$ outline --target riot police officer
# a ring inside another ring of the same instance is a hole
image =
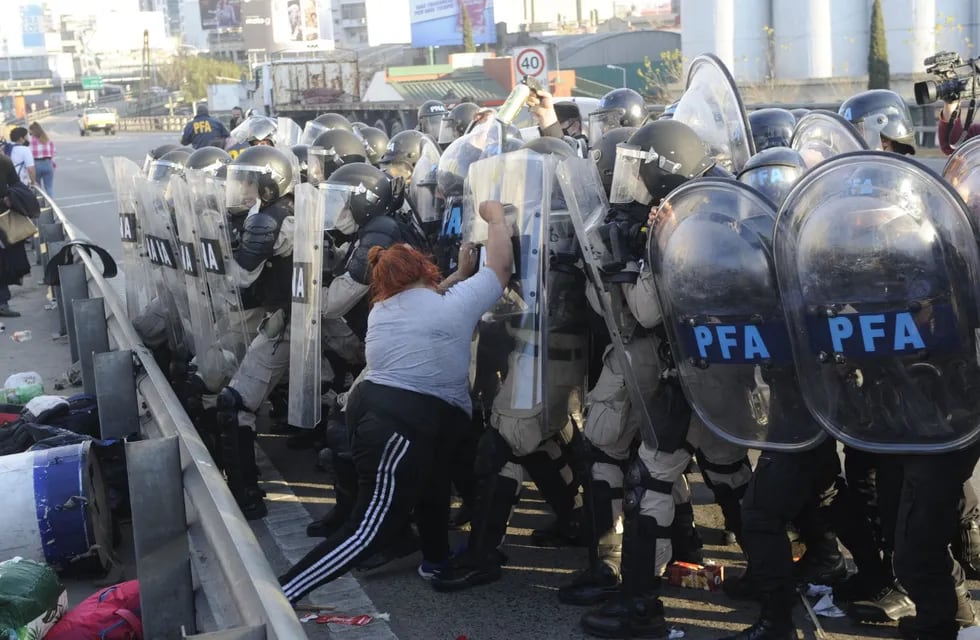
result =
[[[479,106],[471,102],[463,102],[455,106],[444,115],[441,123],[437,141],[440,146],[444,149],[452,142],[468,132],[474,117],[479,110]]]
[[[229,135],[227,128],[216,118],[210,117],[206,104],[198,104],[195,117],[186,124],[181,140],[181,145],[189,145],[197,149],[217,143],[223,144],[223,142]]]
[[[621,127],[640,127],[648,118],[643,97],[633,89],[621,88],[609,92],[601,98],[598,108],[589,114],[589,122],[588,137],[590,141],[598,141],[609,130]]]
[[[417,130],[430,137],[433,141],[437,141],[441,126],[442,120],[448,110],[446,106],[443,102],[436,100],[428,100],[419,107],[417,114]]]
[[[393,178],[401,178],[407,181],[411,177],[416,165],[421,158],[425,156],[425,148],[430,145],[435,146],[434,142],[419,131],[413,130],[406,130],[393,135],[389,141],[385,152],[379,162],[379,167]],[[434,153],[438,157],[438,148]]]
[[[870,148],[893,152],[905,155],[915,155],[915,137],[914,126],[908,106],[898,94],[890,90],[876,89],[859,93],[845,100],[839,108],[839,114],[859,128]]]
[[[248,212],[234,256],[243,288],[266,313],[256,336],[230,382],[217,396],[217,415],[229,487],[247,519],[262,518],[267,511],[258,484],[258,471],[255,461],[255,413],[288,368],[288,323],[286,317],[291,301],[292,256],[293,164],[283,153],[271,147],[257,146],[244,151],[229,165],[226,187],[226,206],[230,212]]]
[[[311,184],[316,185],[328,179],[336,169],[346,164],[355,163],[362,163],[366,161],[367,152],[363,143],[354,133],[341,129],[333,129],[324,132],[317,137],[309,148],[308,155],[308,180]]]
[[[796,122],[796,118],[789,110],[778,108],[768,108],[755,111],[748,115],[749,124],[755,145],[755,149],[757,153],[773,147],[789,147]]]
[[[316,138],[326,131],[338,129],[353,133],[354,129],[349,120],[341,114],[335,113],[325,113],[317,116],[312,120],[306,123],[301,136],[300,143],[303,144],[312,145]]]
[[[778,208],[789,192],[806,171],[807,167],[802,157],[798,151],[784,146],[775,146],[756,153],[747,163],[737,177],[739,181],[756,189],[771,200],[774,205]]]
[[[365,148],[367,159],[369,163],[377,167],[386,152],[389,140],[388,136],[385,132],[378,128],[365,126],[356,130],[355,133],[361,140]]]

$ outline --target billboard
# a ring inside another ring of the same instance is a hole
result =
[[[272,9],[274,40],[277,44],[294,47],[299,46],[315,45],[321,42],[328,41],[332,43],[333,35],[332,6],[330,0],[273,0]]]
[[[199,0],[201,25],[203,30],[233,30],[242,28],[242,11],[241,0]]]
[[[20,7],[22,36],[22,45],[24,49],[31,49],[44,48],[45,46],[43,17],[44,13],[42,5],[38,4],[25,4]]]
[[[462,44],[463,18],[463,9],[468,13],[472,27],[474,44],[491,44],[496,42],[496,33],[494,21],[493,0],[410,0],[411,43],[413,47],[444,46],[457,46]]]

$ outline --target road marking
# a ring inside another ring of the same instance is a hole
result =
[[[80,195],[66,196],[57,198],[58,201],[91,198],[100,197],[110,195],[115,195],[115,193],[111,191],[107,192],[102,192],[90,194]]]
[[[85,203],[77,203],[58,207],[63,210],[75,208],[86,207],[102,204],[110,203],[114,203],[117,201],[114,199],[107,199],[109,200],[104,200]]]

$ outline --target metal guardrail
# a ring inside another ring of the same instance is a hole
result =
[[[182,131],[185,126],[190,119],[190,116],[140,116],[136,117],[124,117],[118,119],[118,131],[170,131],[175,132]]]
[[[109,339],[118,350],[131,350],[144,369],[137,379],[137,386],[143,401],[154,419],[144,426],[144,434],[152,438],[178,437],[184,494],[188,505],[188,534],[197,527],[201,535],[193,537],[196,544],[203,538],[206,563],[195,567],[198,574],[206,571],[213,586],[215,572],[223,590],[206,589],[207,600],[223,599],[221,610],[238,618],[237,623],[243,626],[264,626],[268,640],[294,640],[307,637],[292,607],[280,589],[277,579],[249,525],[242,515],[225,481],[152,354],[142,343],[127,316],[125,305],[115,290],[102,275],[100,266],[87,252],[75,249],[75,256],[85,267],[89,291],[104,300]],[[47,194],[42,194],[70,240],[87,240]]]

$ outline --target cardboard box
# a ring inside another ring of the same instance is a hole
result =
[[[668,581],[670,585],[707,591],[715,591],[720,590],[724,579],[724,567],[720,565],[701,565],[679,562],[675,562],[668,566],[667,573]]]

